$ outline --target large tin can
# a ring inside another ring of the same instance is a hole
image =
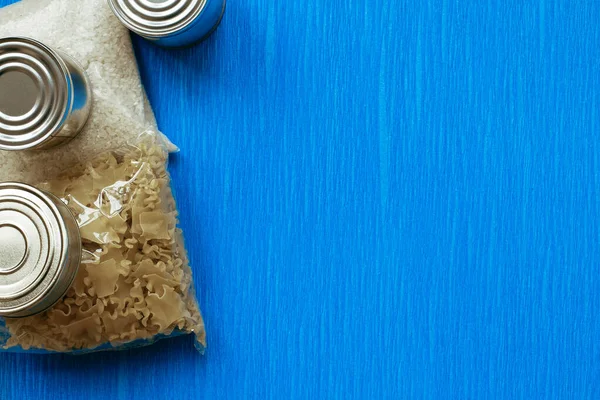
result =
[[[161,46],[170,47],[184,47],[203,40],[209,36],[219,25],[225,10],[226,0],[108,0],[114,13],[126,27],[135,33]]]
[[[68,55],[52,49],[36,40],[22,37],[0,37],[0,150],[33,150],[49,148],[69,141],[79,133],[87,121],[91,107],[91,88],[87,77],[82,67]]]
[[[82,245],[79,229],[75,218],[66,205],[52,195],[23,183],[0,183],[0,316],[9,317],[23,317],[40,313],[52,306],[63,297],[71,285],[78,270],[81,261]]]

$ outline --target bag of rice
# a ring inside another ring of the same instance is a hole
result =
[[[158,132],[154,116],[142,86],[128,30],[116,18],[105,0],[23,0],[0,10],[0,37],[15,36],[30,37],[70,56],[82,66],[90,80],[92,91],[92,109],[87,123],[79,134],[67,144],[42,151],[0,151],[0,181],[13,180],[31,183],[49,179],[71,164],[84,161],[91,155],[99,154],[103,151],[122,147],[136,142],[139,134],[146,131],[154,131],[165,140],[165,145],[170,152],[178,149]]]
[[[0,182],[15,181],[20,183],[0,183],[0,251],[5,257],[0,260],[0,315],[0,349],[10,351],[65,352],[74,353],[125,348],[149,344],[158,339],[181,334],[194,333],[200,351],[205,348],[205,330],[193,287],[192,276],[177,219],[177,211],[167,171],[168,152],[176,148],[158,131],[141,84],[127,30],[115,19],[104,0],[25,0],[0,10],[0,36],[29,36],[70,55],[82,64],[92,84],[93,104],[89,120],[81,132],[65,145],[37,151],[0,151]],[[61,223],[41,224],[45,209],[75,222],[72,227]],[[48,235],[48,243],[32,236],[28,229],[54,233]],[[42,199],[19,198],[15,193],[24,188],[30,193],[37,193]],[[30,220],[17,213],[21,207],[36,211]],[[78,259],[74,268],[68,267],[67,259]],[[61,247],[54,243],[70,241],[69,245]]]

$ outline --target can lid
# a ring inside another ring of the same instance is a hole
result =
[[[185,27],[189,24],[201,13],[205,6],[207,0],[109,0],[109,3],[115,14],[121,21],[125,25],[131,30],[143,36],[160,37],[169,35]]]
[[[67,66],[56,52],[34,39],[17,37],[0,38],[0,150],[22,150],[34,148],[60,129],[72,101],[69,88],[72,87]]]
[[[69,258],[75,256],[69,249],[70,239],[68,226],[58,208],[49,196],[33,187],[18,183],[0,183],[0,316],[22,316],[41,311],[49,307],[62,297],[71,281],[67,282],[67,286],[56,298],[56,288],[64,286],[64,269],[68,268]]]

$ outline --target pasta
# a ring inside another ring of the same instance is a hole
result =
[[[177,228],[177,213],[166,169],[167,154],[155,139],[145,138],[140,145],[122,152],[106,152],[90,162],[78,166],[59,178],[45,184],[42,188],[55,194],[67,204],[76,216],[81,229],[84,252],[83,262],[71,287],[63,299],[44,313],[21,319],[6,319],[6,327],[10,335],[4,347],[56,351],[88,350],[106,346],[114,347],[134,341],[168,335],[174,332],[194,333],[201,344],[205,345],[204,325],[193,290],[191,273],[183,243],[181,231]]]

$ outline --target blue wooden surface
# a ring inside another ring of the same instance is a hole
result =
[[[210,41],[189,50],[164,51],[135,39],[142,74],[162,129],[182,147],[170,166],[208,330],[209,348],[204,358],[194,352],[190,338],[167,341],[148,349],[79,357],[0,354],[0,399],[104,398],[109,399],[373,398],[458,399],[507,398],[600,399],[600,254],[599,250],[600,128],[600,3],[594,0],[486,1],[427,0],[318,1],[230,0],[223,24]]]

